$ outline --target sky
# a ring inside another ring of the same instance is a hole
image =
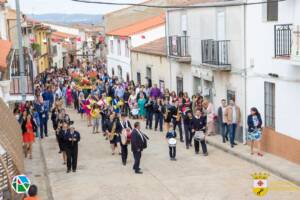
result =
[[[70,1],[72,0],[19,0],[20,2],[20,7],[22,12],[26,14],[33,14],[56,13],[61,13],[70,14],[74,13],[87,14],[104,14],[121,8],[123,7],[118,6],[108,5],[86,4]],[[111,2],[132,3],[139,3],[144,1],[146,0],[100,0],[103,1]],[[12,7],[13,8],[15,8],[15,0],[8,0],[8,5]]]

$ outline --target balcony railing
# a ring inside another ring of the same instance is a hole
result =
[[[274,35],[275,57],[290,57],[291,53],[292,43],[292,24],[282,24],[280,25],[275,25],[274,28]]]
[[[221,66],[230,66],[229,57],[229,49],[230,41],[228,40],[214,40],[210,39],[208,40],[203,40],[201,41],[202,53],[202,63],[210,65]]]
[[[15,53],[11,59],[12,59],[11,72],[10,70],[11,75],[11,79],[10,94],[13,95],[17,95],[21,94],[21,84],[22,84],[21,80],[21,76],[19,64],[19,57],[18,53]],[[25,90],[26,94],[34,94],[33,74],[33,64],[29,54],[25,54],[24,57],[24,73],[26,86],[25,84]]]
[[[170,56],[181,57],[190,57],[189,53],[188,40],[188,36],[169,36],[169,54]]]

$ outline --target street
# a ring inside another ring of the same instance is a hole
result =
[[[195,155],[193,149],[186,150],[183,144],[177,144],[177,162],[169,161],[168,148],[167,143],[164,138],[165,133],[144,130],[150,138],[148,147],[143,153],[141,164],[144,174],[140,175],[133,174],[132,165],[133,159],[130,151],[128,164],[124,167],[121,163],[121,159],[119,155],[112,156],[109,144],[101,134],[92,135],[92,129],[87,127],[86,121],[81,120],[79,115],[72,110],[67,110],[71,117],[75,122],[75,126],[81,134],[81,141],[79,147],[79,156],[78,171],[75,173],[66,174],[66,167],[63,163],[61,156],[58,152],[58,148],[55,137],[52,130],[49,138],[42,140],[42,148],[45,156],[49,179],[51,192],[55,200],[76,200],[109,199],[114,200],[119,199],[124,200],[128,199],[132,200],[139,199],[153,200],[166,199],[197,200],[201,199],[206,200],[235,199],[239,200],[244,199],[258,199],[252,191],[253,180],[251,174],[257,172],[266,172],[258,167],[240,159],[208,145],[209,156]],[[264,199],[277,199],[294,200],[299,198],[300,190],[288,191],[274,191],[270,190]],[[274,174],[270,174],[269,183],[283,181],[283,180]],[[27,168],[33,163],[31,162],[26,162]],[[39,148],[37,144],[33,148],[37,148],[39,152]]]

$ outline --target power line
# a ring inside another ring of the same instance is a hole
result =
[[[72,0],[72,1],[81,3],[94,4],[108,5],[123,6],[133,6],[144,7],[155,8],[174,9],[184,9],[203,8],[220,7],[224,7],[243,6],[254,5],[272,3],[276,3],[285,1],[287,0],[267,0],[255,2],[243,3],[238,3],[222,2],[226,4],[218,4],[204,5],[206,4],[200,5],[185,6],[167,5],[153,5],[138,3],[126,3],[106,2],[102,1],[84,0]]]

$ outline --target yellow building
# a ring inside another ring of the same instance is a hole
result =
[[[49,68],[50,65],[49,64],[50,61],[49,56],[50,56],[49,51],[49,45],[50,41],[49,38],[51,31],[50,27],[44,25],[39,23],[36,23],[34,27],[35,37],[35,41],[36,45],[39,49],[39,55],[37,59],[38,60],[37,65],[38,63],[38,73],[44,72],[45,70]]]

